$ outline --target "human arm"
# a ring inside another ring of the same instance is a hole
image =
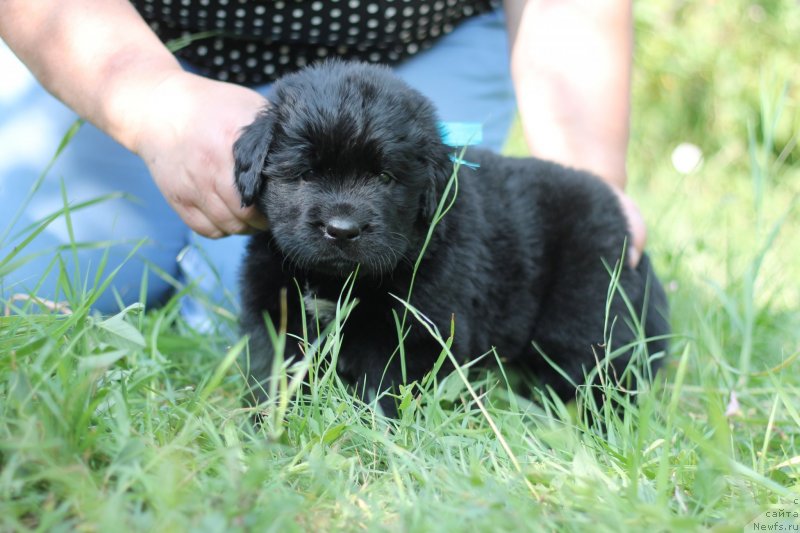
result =
[[[645,242],[646,229],[638,208],[623,191],[627,181],[626,158],[628,145],[633,37],[631,0],[505,0],[511,46],[511,69],[526,140],[533,156],[592,171],[614,187],[626,212],[633,236],[632,262],[637,263]]]
[[[0,37],[31,70],[44,87],[77,113],[143,158],[162,194],[188,225],[203,235],[214,237],[247,231],[249,227],[265,227],[266,221],[252,209],[242,209],[233,182],[232,145],[241,127],[248,125],[266,102],[258,93],[238,86],[205,79],[183,71],[177,61],[128,2],[123,0],[0,0]]]

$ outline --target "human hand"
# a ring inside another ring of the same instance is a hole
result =
[[[626,217],[631,235],[631,242],[628,243],[628,261],[630,265],[635,268],[638,264],[641,258],[646,242],[646,226],[642,215],[636,203],[621,189],[614,185],[610,186],[619,199],[623,212]]]
[[[132,138],[132,148],[146,163],[156,184],[170,205],[190,228],[203,236],[214,238],[266,229],[268,225],[264,216],[252,207],[242,208],[240,195],[234,185],[233,145],[243,127],[251,123],[257,114],[268,102],[256,92],[237,85],[215,81],[182,71],[175,71],[164,78],[152,89],[146,102],[146,108],[136,120],[135,133]]]

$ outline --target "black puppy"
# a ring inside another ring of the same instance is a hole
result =
[[[338,373],[362,391],[391,388],[401,382],[397,334],[393,311],[402,317],[403,307],[391,294],[405,297],[433,215],[454,170],[453,149],[443,144],[433,104],[385,68],[357,63],[327,62],[277,80],[266,108],[235,142],[236,182],[245,206],[255,204],[268,218],[271,228],[251,239],[242,275],[243,330],[251,337],[251,374],[260,381],[270,374],[273,349],[265,330],[265,313],[278,325],[281,317],[280,289],[288,288],[288,333],[301,336],[302,315],[298,285],[309,308],[316,302],[336,302],[347,275],[359,268],[352,295],[359,301],[346,323]],[[603,355],[609,334],[614,348],[630,347],[612,361],[613,370],[618,376],[629,362],[636,339],[630,312],[619,293],[612,296],[607,314],[609,271],[622,258],[628,229],[614,193],[602,182],[589,174],[536,159],[513,159],[470,148],[462,158],[480,165],[478,169],[459,168],[457,200],[435,230],[416,277],[411,303],[446,333],[455,319],[454,354],[463,361],[480,356],[494,347],[503,359],[524,366],[564,397],[574,395],[574,387],[541,356],[541,351],[577,384]],[[646,255],[635,269],[624,264],[618,281],[643,326],[650,355],[665,350],[667,301]],[[405,338],[407,380],[418,380],[431,370],[442,348],[419,324]],[[286,357],[300,356],[299,346],[289,340]],[[394,414],[393,401],[381,401],[384,410]],[[317,318],[328,319],[317,307]]]

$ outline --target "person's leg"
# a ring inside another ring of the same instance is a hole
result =
[[[452,32],[436,42],[432,48],[414,56],[397,67],[396,73],[413,87],[432,99],[443,121],[464,122],[476,122],[483,125],[483,147],[498,151],[504,146],[516,112],[516,101],[510,73],[508,36],[502,10],[498,10],[466,20]]]
[[[114,292],[118,293],[125,305],[138,301],[145,265],[150,264],[172,276],[177,276],[176,256],[186,244],[186,227],[168,205],[152,181],[143,162],[91,125],[84,124],[66,147],[28,204],[23,205],[29,191],[56,151],[63,136],[76,119],[76,115],[44,90],[4,44],[0,41],[0,71],[4,74],[0,88],[0,245],[0,262],[4,262],[31,232],[24,230],[64,207],[61,190],[62,182],[71,208],[104,195],[122,193],[127,197],[107,200],[82,209],[71,209],[69,225],[64,215],[52,222],[8,263],[0,267],[0,299],[7,301],[12,295],[36,293],[39,298],[64,299],[57,289],[58,266],[47,271],[59,249],[71,281],[78,277],[80,285],[93,286],[106,247],[98,244],[112,243],[103,273],[107,275],[119,265],[140,241],[146,240],[115,277],[111,286],[93,306],[102,313],[110,313],[117,309]],[[147,302],[157,302],[169,293],[170,285],[152,273],[147,280]],[[77,251],[77,271],[70,248],[70,230],[79,247]]]
[[[395,69],[398,75],[411,85],[433,100],[442,121],[477,122],[483,125],[483,146],[495,150],[501,150],[509,131],[516,111],[516,104],[510,76],[507,34],[502,11],[496,11],[466,21],[436,43],[432,48],[409,59]],[[247,237],[230,237],[220,240],[211,240],[192,234],[192,245],[179,263],[184,279],[193,281],[216,303],[224,305],[235,312],[239,291],[239,270]],[[184,315],[198,328],[211,318],[196,300],[184,301]],[[255,88],[266,96],[270,85]]]

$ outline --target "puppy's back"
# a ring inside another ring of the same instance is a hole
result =
[[[591,174],[533,158],[510,158],[475,149],[467,151],[463,159],[480,164],[478,170],[464,169],[459,171],[461,205],[455,214],[456,219],[480,215],[492,229],[485,243],[497,259],[489,293],[510,296],[517,302],[512,316],[491,325],[493,332],[504,331],[509,339],[515,334],[507,328],[532,328],[527,342],[517,348],[508,345],[501,355],[534,367],[535,372],[564,396],[573,390],[531,346],[531,340],[577,383],[582,382],[584,372],[595,365],[595,353],[601,356],[609,341],[616,352],[614,368],[619,376],[631,358],[641,337],[649,339],[645,344],[649,354],[666,351],[669,331],[667,298],[646,253],[635,268],[627,264],[625,249],[630,238],[626,219],[616,196],[607,184]],[[620,268],[617,291],[609,291],[615,264]]]

